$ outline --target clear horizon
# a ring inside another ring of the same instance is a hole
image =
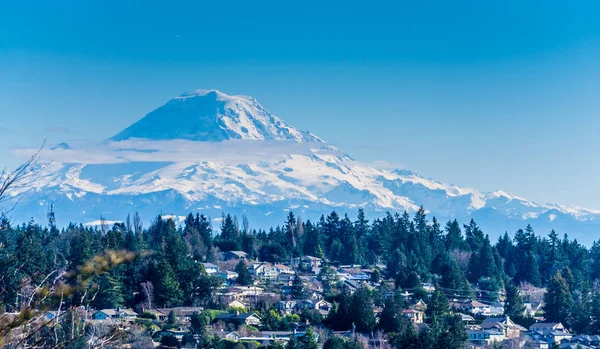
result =
[[[308,130],[363,162],[383,161],[416,171],[439,181],[485,191],[503,190],[529,199],[600,209],[600,185],[595,181],[600,165],[595,159],[600,150],[600,108],[600,25],[595,17],[600,5],[589,0],[574,6],[557,1],[523,4],[514,0],[495,5],[461,1],[452,3],[334,4],[306,3],[301,7],[272,2],[257,4],[203,4],[191,2],[165,7],[163,3],[150,1],[134,5],[110,1],[96,4],[31,2],[0,3],[0,163],[13,167],[19,162],[11,153],[17,148],[76,141],[99,142],[107,139],[177,95],[195,89],[217,89],[225,93],[252,95],[269,111],[301,130]]]

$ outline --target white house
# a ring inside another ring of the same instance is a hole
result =
[[[224,272],[219,273],[219,276],[225,280],[230,280],[237,279],[238,275],[239,274],[233,271],[226,271]]]
[[[218,266],[211,263],[202,263],[203,267],[204,265],[205,271],[209,274],[215,274],[219,272],[219,270]]]
[[[275,264],[274,267],[277,273],[278,272],[280,274],[294,274],[294,272],[292,268],[288,266],[281,264]]]
[[[490,306],[486,304],[480,302],[476,300],[471,300],[471,301],[459,303],[455,303],[453,304],[457,309],[474,314],[480,314],[485,316],[489,316],[490,312]]]
[[[416,324],[420,324],[424,323],[425,313],[422,311],[414,309],[404,309],[406,310],[402,310],[402,312],[403,316],[407,317],[411,322]]]
[[[276,278],[279,274],[274,266],[268,263],[254,263],[247,268],[252,276],[264,279],[272,279]]]
[[[498,343],[502,342],[505,338],[503,333],[497,330],[486,330],[480,329],[478,330],[467,330],[468,339],[471,344],[478,345],[490,345],[494,343]]]

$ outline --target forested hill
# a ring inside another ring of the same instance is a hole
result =
[[[356,221],[333,212],[315,222],[303,221],[290,212],[287,220],[279,226],[266,229],[251,229],[246,219],[223,215],[219,229],[214,230],[208,218],[202,215],[189,215],[182,226],[177,227],[173,220],[158,216],[147,229],[143,228],[137,215],[113,226],[89,227],[73,224],[61,230],[31,222],[20,225],[5,223],[0,235],[2,250],[0,268],[2,295],[12,295],[15,288],[21,287],[21,280],[36,282],[55,269],[75,270],[95,255],[105,250],[128,250],[140,254],[137,259],[96,278],[91,286],[100,291],[90,304],[95,308],[135,307],[144,302],[144,284],[152,283],[155,303],[162,306],[208,304],[214,300],[214,290],[220,283],[202,271],[202,262],[217,262],[219,252],[237,250],[246,252],[250,258],[273,263],[289,261],[293,257],[308,255],[322,257],[329,265],[356,264],[367,266],[382,265],[384,277],[394,280],[396,288],[415,290],[426,282],[439,285],[450,297],[461,297],[478,293],[493,301],[501,290],[513,285],[539,287],[545,287],[568,296],[569,302],[556,305],[569,308],[554,310],[551,297],[546,301],[548,321],[561,321],[576,331],[584,331],[587,327],[600,325],[589,321],[590,311],[600,311],[600,307],[589,307],[591,297],[596,300],[600,299],[595,286],[600,274],[600,245],[596,243],[589,249],[553,231],[544,236],[535,234],[531,225],[492,242],[474,221],[467,222],[449,221],[442,224],[421,209],[412,217],[407,214],[388,214],[382,217],[366,217],[360,210]],[[10,308],[14,301],[5,298],[3,304]]]

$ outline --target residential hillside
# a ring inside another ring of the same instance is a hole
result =
[[[16,225],[4,220],[0,234],[0,340],[9,347],[24,343],[46,347],[69,342],[75,346],[124,344],[139,348],[161,347],[212,348],[393,348],[457,348],[519,345],[526,348],[591,347],[600,345],[600,296],[597,285],[600,274],[600,250],[597,243],[588,248],[553,231],[547,236],[537,235],[530,226],[494,241],[474,222],[447,221],[443,225],[420,208],[413,216],[407,213],[368,217],[360,209],[356,221],[331,211],[316,221],[302,220],[291,211],[281,224],[267,229],[251,229],[247,219],[226,214],[214,225],[206,216],[189,214],[180,226],[170,217],[157,216],[146,229],[138,215],[124,219],[124,223],[100,224],[96,228],[74,223],[60,230],[52,224],[44,226],[32,222]]]

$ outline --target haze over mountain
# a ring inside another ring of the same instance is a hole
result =
[[[252,227],[265,228],[282,223],[288,211],[292,210],[304,219],[317,219],[333,210],[354,216],[361,206],[371,219],[389,212],[415,211],[422,206],[442,223],[451,218],[466,223],[472,218],[488,233],[494,237],[506,231],[512,232],[531,223],[539,234],[546,234],[553,228],[589,244],[595,239],[594,232],[598,231],[600,212],[576,207],[534,202],[502,191],[488,193],[441,183],[405,169],[382,169],[357,161],[309,132],[298,130],[264,109],[254,98],[246,96],[230,96],[215,90],[198,90],[176,97],[103,143],[78,147],[63,143],[44,150],[40,178],[15,192],[21,197],[12,216],[15,221],[25,221],[31,218],[44,222],[50,202],[55,204],[58,225],[74,222],[97,223],[103,216],[108,222],[124,220],[127,214],[138,211],[147,222],[160,213],[179,219],[190,212],[201,212],[218,221],[222,212],[248,216]]]

